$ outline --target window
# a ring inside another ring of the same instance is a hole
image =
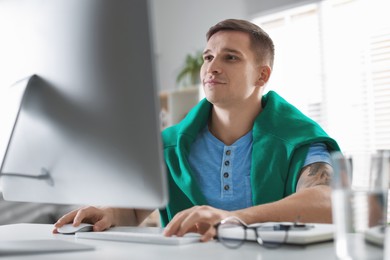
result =
[[[385,0],[326,0],[316,4],[312,4],[262,17],[257,18],[253,21],[269,33],[275,44],[276,49],[274,70],[267,88],[276,91],[310,117],[317,121],[327,132],[339,142],[341,148],[345,154],[358,158],[360,154],[382,150],[390,150],[390,24],[386,10],[390,10],[390,2]],[[354,170],[354,186],[362,186],[368,183],[367,174],[368,168],[362,167]]]

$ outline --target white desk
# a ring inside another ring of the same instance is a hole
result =
[[[195,260],[219,259],[230,260],[259,260],[272,259],[295,260],[310,259],[323,260],[336,259],[332,242],[309,245],[305,247],[289,246],[285,245],[277,249],[269,249],[263,248],[255,242],[248,242],[238,249],[228,249],[216,241],[179,246],[173,246],[133,243],[105,241],[81,239],[75,239],[73,235],[69,235],[51,234],[53,225],[37,224],[16,224],[0,226],[0,241],[18,240],[43,239],[61,239],[95,246],[96,249],[92,251],[59,253],[51,254],[22,255],[5,257],[1,257],[1,259],[10,259],[14,260],[19,259],[57,259],[103,259],[107,260],[124,259],[165,259],[174,260],[178,259]],[[372,251],[373,259],[377,259],[376,255],[380,254],[380,249],[372,246]]]

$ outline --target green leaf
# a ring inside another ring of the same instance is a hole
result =
[[[200,80],[200,70],[203,63],[202,51],[199,51],[194,54],[193,55],[189,54],[186,56],[184,65],[177,76],[176,81],[178,84],[183,83],[185,83],[193,85],[198,84]]]

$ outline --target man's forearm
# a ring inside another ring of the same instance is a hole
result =
[[[128,209],[122,208],[106,208],[107,211],[111,211],[111,213],[113,217],[113,224],[116,226],[136,226],[142,223],[143,220],[153,212],[153,210]]]
[[[275,202],[256,206],[236,211],[232,213],[249,224],[260,222],[268,222],[272,221],[281,222],[285,221],[292,222],[299,221],[309,223],[309,222],[316,223],[332,223],[331,194],[330,186],[320,185],[314,187],[306,188],[283,199]]]

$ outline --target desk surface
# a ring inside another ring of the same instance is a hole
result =
[[[219,243],[215,241],[178,246],[173,246],[120,242],[80,239],[75,239],[73,235],[51,234],[53,225],[37,224],[16,224],[0,226],[0,241],[20,240],[41,239],[60,239],[94,246],[96,249],[93,251],[38,254],[34,255],[28,255],[10,256],[9,259],[69,259],[165,259],[173,260],[178,259],[195,260],[220,259],[234,260],[243,259],[248,260],[281,259],[295,260],[309,259],[323,260],[336,259],[332,242],[328,242],[305,246],[305,247],[285,245],[277,249],[269,249],[263,248],[254,242],[248,242],[238,249],[228,249]],[[373,247],[372,251],[375,256],[381,249]],[[7,259],[2,257],[1,259]]]

